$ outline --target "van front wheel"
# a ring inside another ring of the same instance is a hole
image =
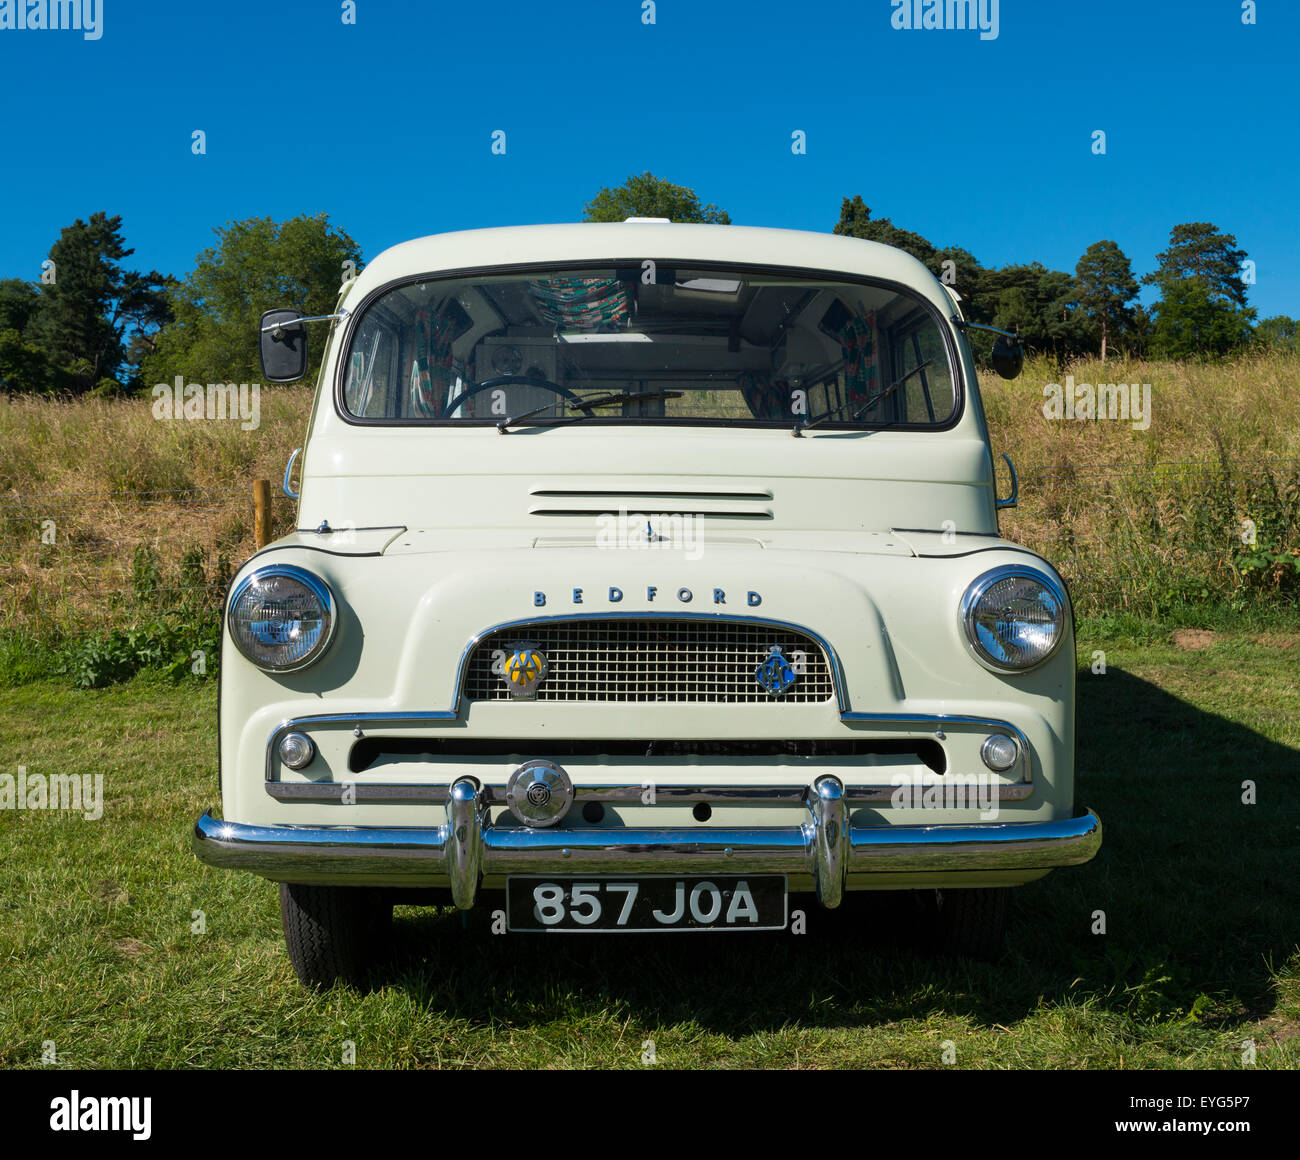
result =
[[[391,932],[392,903],[374,889],[282,883],[280,887],[280,905],[283,929],[291,963],[300,981],[310,987],[327,988],[337,981],[360,983],[368,968],[377,961]]]

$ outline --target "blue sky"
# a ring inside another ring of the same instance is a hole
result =
[[[940,244],[963,245],[987,265],[1037,260],[1069,271],[1092,241],[1113,238],[1145,273],[1176,222],[1208,220],[1234,235],[1258,266],[1250,298],[1262,316],[1300,313],[1300,132],[1294,88],[1300,19],[1297,0],[1259,0],[1256,26],[1243,25],[1241,0],[999,0],[996,40],[972,31],[895,31],[890,0],[658,0],[653,26],[642,23],[642,0],[356,0],[356,25],[343,24],[341,0],[102,0],[102,34],[0,29],[0,277],[35,278],[61,227],[100,209],[122,215],[135,266],[183,275],[225,221],[323,211],[360,243],[367,258],[406,238],[458,228],[576,220],[596,190],[647,168],[726,208],[736,223],[830,231],[844,196],[861,194],[873,211]],[[506,155],[490,153],[492,131],[506,131]],[[807,155],[791,153],[792,131],[807,133]],[[193,130],[206,132],[206,156],[191,152]],[[1096,129],[1107,133],[1105,156],[1092,153]]]

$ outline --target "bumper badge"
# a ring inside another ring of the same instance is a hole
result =
[[[520,642],[511,646],[511,651],[508,656],[504,650],[499,650],[493,660],[493,671],[501,677],[513,697],[520,699],[530,699],[536,696],[537,689],[544,680],[549,670],[547,658],[536,645],[529,642]]]
[[[781,696],[790,690],[798,680],[797,673],[783,654],[780,646],[772,645],[766,660],[758,666],[755,675],[758,684],[773,696]]]

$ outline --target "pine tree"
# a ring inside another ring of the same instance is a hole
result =
[[[1138,291],[1138,284],[1133,275],[1129,259],[1114,241],[1104,240],[1092,244],[1081,257],[1076,267],[1076,282],[1079,307],[1100,331],[1100,357],[1104,363],[1107,358],[1109,339],[1118,336],[1131,327],[1133,319],[1131,304]]]
[[[1223,354],[1250,341],[1256,311],[1246,306],[1246,285],[1242,273],[1247,254],[1236,246],[1235,235],[1222,233],[1211,222],[1177,224],[1171,231],[1169,249],[1157,255],[1159,269],[1143,278],[1144,283],[1160,286],[1162,298],[1156,309],[1156,322],[1153,335],[1157,351],[1166,357],[1177,358]]]
[[[1211,299],[1221,299],[1240,307],[1246,307],[1247,287],[1241,274],[1248,253],[1236,247],[1235,235],[1222,233],[1211,223],[1181,223],[1171,229],[1169,249],[1157,255],[1158,269],[1142,279],[1144,284],[1158,285],[1163,290],[1173,283],[1191,278],[1200,279]]]
[[[124,335],[128,329],[155,326],[166,318],[167,310],[162,290],[168,279],[155,271],[146,275],[122,269],[121,261],[135,252],[124,245],[121,217],[97,212],[87,222],[80,219],[62,230],[49,255],[54,263],[54,282],[41,285],[39,305],[24,334],[51,364],[67,372],[70,389],[78,393],[117,376],[124,360]]]

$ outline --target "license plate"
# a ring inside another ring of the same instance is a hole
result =
[[[507,930],[573,932],[596,931],[631,932],[769,930],[783,930],[787,922],[787,894],[785,876],[657,876],[622,879],[615,878],[509,877],[507,881]]]

